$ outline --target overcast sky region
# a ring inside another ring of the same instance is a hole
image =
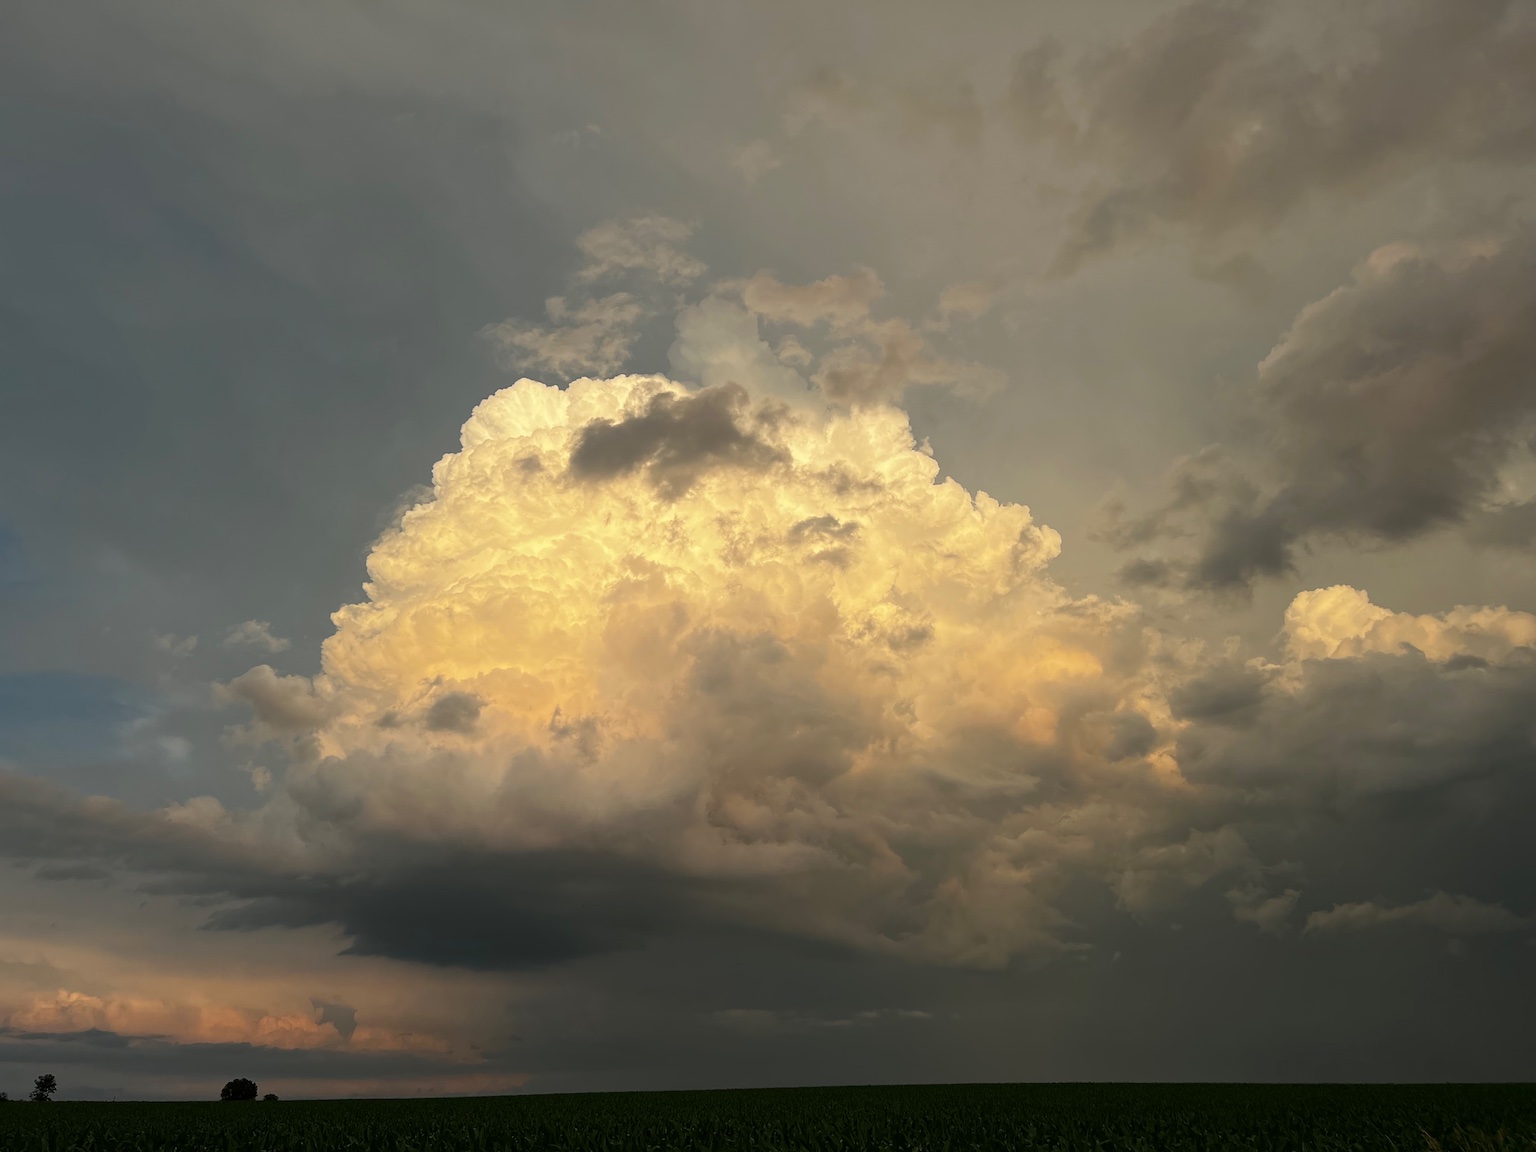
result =
[[[1529,1080],[1536,1070],[1536,7],[1526,0],[954,0],[950,3],[696,0],[8,0],[0,26],[0,1090],[55,1072],[62,1098],[210,1098],[235,1075],[290,1097],[975,1080]]]

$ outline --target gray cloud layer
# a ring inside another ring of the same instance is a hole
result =
[[[1126,43],[1077,62],[1074,84],[1063,84],[1060,48],[1048,42],[1023,52],[1015,63],[1008,106],[1021,132],[1056,142],[1066,154],[1102,162],[1110,176],[1082,202],[1054,266],[1069,273],[1086,259],[1142,242],[1162,226],[1188,227],[1214,238],[1244,227],[1269,228],[1319,194],[1336,194],[1383,182],[1425,165],[1454,161],[1529,164],[1536,156],[1536,28],[1527,7],[1514,1],[1462,4],[1431,0],[1388,6],[1354,52],[1327,45],[1324,58],[1287,42],[1279,8],[1241,0],[1195,0],[1156,20]]]
[[[1536,332],[1528,320],[1536,311],[1536,241],[1524,231],[1509,237],[1472,240],[1436,251],[1405,243],[1378,250],[1357,268],[1351,281],[1305,308],[1258,368],[1251,398],[1259,452],[1245,468],[1217,450],[1181,462],[1168,477],[1172,495],[1160,508],[1137,517],[1114,505],[1105,537],[1124,549],[1162,538],[1195,534],[1195,555],[1172,565],[1145,562],[1128,573],[1142,582],[1176,581],[1194,588],[1229,589],[1292,571],[1296,547],[1315,537],[1399,543],[1443,527],[1465,527],[1474,540],[1511,545],[1527,545],[1528,502],[1510,501],[1501,489],[1505,466],[1529,460],[1536,429]]]

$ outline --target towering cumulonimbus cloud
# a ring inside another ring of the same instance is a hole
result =
[[[1060,542],[1023,507],[968,493],[914,443],[905,413],[890,407],[807,411],[727,386],[692,391],[658,376],[576,381],[566,391],[524,379],[481,403],[463,429],[461,450],[436,464],[431,499],[411,509],[371,552],[366,601],[340,609],[304,714],[317,718],[287,784],[300,803],[368,830],[501,852],[555,850],[616,854],[684,876],[732,879],[732,913],[800,931],[947,960],[994,964],[1023,949],[1060,946],[1062,918],[1049,901],[1066,868],[1118,872],[1166,809],[1146,796],[1177,789],[1177,773],[1159,749],[1166,716],[1147,674],[1147,637],[1132,607],[1067,596],[1043,571]]]

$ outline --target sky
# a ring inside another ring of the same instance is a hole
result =
[[[1536,8],[1510,0],[1162,0],[748,3],[737,0],[10,1],[0,11],[0,1090],[56,1073],[60,1099],[209,1098],[236,1075],[290,1098],[891,1082],[1053,1080],[1531,1080],[1536,1069],[1536,267]]]

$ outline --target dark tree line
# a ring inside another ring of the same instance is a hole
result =
[[[53,1074],[44,1074],[36,1077],[33,1088],[27,1097],[29,1101],[44,1103],[50,1102],[53,1095],[57,1090],[57,1080]],[[0,1102],[9,1102],[9,1097],[7,1093],[0,1091]]]
[[[258,1087],[256,1083],[246,1078],[236,1078],[225,1084],[220,1093],[220,1101],[253,1101],[258,1099]],[[36,1077],[33,1088],[28,1097],[31,1102],[50,1103],[58,1087],[55,1074],[44,1074]],[[272,1092],[260,1097],[263,1101],[273,1102],[278,1100],[278,1096]],[[0,1102],[9,1102],[9,1095],[0,1090]]]

